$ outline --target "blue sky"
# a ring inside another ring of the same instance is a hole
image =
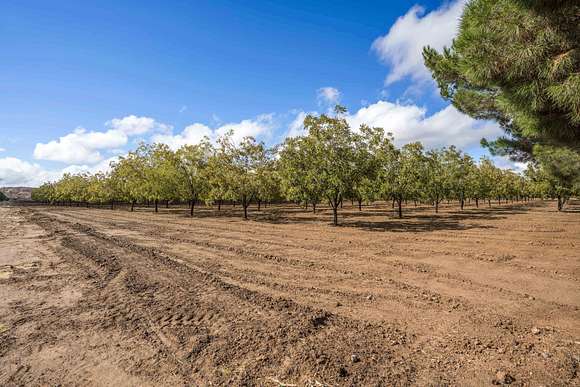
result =
[[[483,154],[477,143],[482,135],[492,137],[501,133],[495,124],[476,122],[460,114],[441,99],[420,60],[420,48],[427,43],[440,48],[454,36],[463,0],[449,2],[429,1],[292,1],[50,1],[4,1],[0,15],[0,44],[2,51],[0,70],[0,185],[34,185],[67,172],[104,170],[111,159],[135,146],[140,141],[163,141],[174,147],[198,140],[203,135],[215,137],[231,127],[239,136],[253,135],[270,144],[301,132],[299,121],[307,112],[324,112],[336,101],[348,106],[353,127],[365,121],[393,131],[399,143],[420,139],[428,146],[459,145],[475,156]]]

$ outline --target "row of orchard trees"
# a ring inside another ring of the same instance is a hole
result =
[[[206,139],[195,145],[185,145],[175,151],[163,144],[142,144],[135,150],[113,162],[109,173],[66,175],[57,182],[47,183],[33,191],[33,200],[54,203],[95,203],[99,204],[120,202],[129,203],[132,211],[137,203],[153,203],[157,212],[160,201],[189,202],[191,216],[197,202],[215,205],[220,209],[223,201],[233,201],[241,204],[246,219],[249,204],[285,200],[311,205],[315,213],[317,204],[327,204],[332,208],[334,225],[338,223],[338,212],[343,200],[348,199],[359,202],[359,210],[363,202],[390,201],[397,206],[398,216],[402,218],[402,204],[409,200],[431,203],[436,213],[442,200],[457,200],[462,210],[466,200],[474,200],[477,206],[481,200],[519,200],[534,197],[570,197],[575,187],[564,188],[548,178],[544,171],[533,168],[526,177],[495,167],[489,159],[483,158],[478,164],[468,155],[453,147],[426,151],[419,142],[407,144],[400,148],[395,146],[391,135],[380,128],[362,126],[354,132],[342,116],[345,109],[339,106],[335,115],[308,116],[304,121],[305,135],[287,139],[283,144],[270,148],[248,136],[238,143],[234,141],[231,133],[219,138],[215,144]]]

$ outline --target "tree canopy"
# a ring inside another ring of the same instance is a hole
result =
[[[289,201],[312,206],[314,213],[319,204],[328,206],[332,212],[332,224],[339,224],[338,214],[344,200],[357,201],[360,211],[363,203],[378,201],[391,202],[399,218],[403,218],[403,204],[410,200],[431,204],[437,213],[442,200],[456,200],[462,211],[466,200],[474,200],[477,207],[480,200],[496,201],[544,197],[558,198],[558,209],[562,210],[569,198],[580,193],[579,175],[580,157],[572,150],[547,146],[536,151],[540,164],[532,163],[524,175],[498,168],[490,159],[484,157],[478,162],[454,146],[426,150],[419,141],[397,147],[391,134],[380,128],[363,125],[356,129],[351,128],[343,116],[345,109],[339,105],[334,114],[310,115],[303,121],[306,130],[303,136],[290,138],[271,148],[249,136],[236,142],[230,131],[213,143],[206,139],[195,145],[185,145],[174,151],[163,144],[143,144],[111,164],[109,173],[65,174],[59,181],[46,183],[33,191],[33,199],[56,204],[98,204],[130,203],[132,212],[137,203],[153,203],[157,212],[159,202],[189,203],[190,216],[194,216],[195,202],[217,205],[219,211],[223,201],[242,205],[244,219],[248,217],[248,209],[250,205],[275,201]]]
[[[577,1],[569,0],[550,1],[536,0],[472,0],[466,4],[458,33],[451,46],[439,52],[430,47],[425,47],[423,53],[425,63],[431,71],[443,97],[449,100],[461,111],[477,119],[489,119],[497,121],[505,130],[506,135],[494,141],[481,141],[493,154],[508,155],[517,160],[530,160],[533,156],[533,148],[535,144],[563,147],[579,152],[580,148],[580,53],[578,45],[580,41],[580,6]]]

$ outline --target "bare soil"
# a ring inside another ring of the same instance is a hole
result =
[[[223,210],[196,209],[196,217],[188,218],[185,208],[163,208],[158,215],[144,207],[135,211],[67,207],[0,207],[0,385],[258,385],[262,386],[383,385],[580,385],[580,203],[572,204],[568,212],[557,213],[551,201],[478,208],[470,206],[463,212],[448,206],[436,217],[431,208],[406,207],[404,220],[394,218],[389,206],[364,207],[362,212],[348,204],[340,213],[342,227],[331,227],[328,209],[316,215],[297,208],[275,207],[252,211],[252,220],[239,219],[239,208]]]

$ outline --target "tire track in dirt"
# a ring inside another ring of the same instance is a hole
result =
[[[506,322],[510,326],[509,335],[502,339],[495,343],[483,343],[482,339],[455,335],[447,339],[454,345],[447,344],[443,353],[450,350],[454,350],[460,353],[467,348],[468,353],[475,351],[479,351],[481,346],[481,353],[487,356],[486,352],[505,350],[501,348],[507,347],[509,348],[513,347],[512,352],[510,352],[511,356],[527,356],[539,353],[534,348],[529,346],[529,343],[525,343],[521,347],[520,344],[515,345],[508,341],[513,340],[517,341],[522,339],[526,342],[530,342],[529,334],[524,327],[520,327],[516,322],[501,316],[491,316],[483,319],[479,318],[479,323],[484,325],[489,329],[490,326],[496,329],[503,329],[501,324],[497,326],[498,322]],[[106,240],[113,238],[117,244],[129,244],[133,249],[137,249],[137,254],[144,254],[150,248],[146,248],[132,242],[128,242],[126,238],[121,238],[117,236],[112,237],[102,233],[100,237]],[[449,356],[448,363],[444,363],[442,374],[454,376],[447,367],[452,367],[453,364],[457,364],[457,360],[453,360],[453,356]],[[86,226],[80,224],[73,226],[80,231],[90,234],[94,232],[92,228],[85,229]],[[441,353],[443,343],[432,348],[432,352],[424,356],[431,356],[436,353]],[[410,285],[394,281],[392,286],[404,289]],[[417,294],[421,291],[421,294],[425,293],[425,289],[417,288],[411,288],[411,293]],[[438,294],[426,292],[426,298],[435,298],[437,301]],[[186,262],[181,258],[172,257],[178,260],[181,264],[186,263],[189,268],[190,261]],[[163,251],[159,251],[154,249],[152,251],[158,251],[152,255],[161,254],[162,257],[168,255]],[[239,251],[233,250],[233,254],[242,255],[246,253],[243,249]],[[424,347],[428,347],[434,345],[424,342]],[[474,312],[486,314],[481,309]],[[421,354],[417,352],[416,356],[421,359]],[[226,252],[232,253],[232,250],[225,249]],[[209,268],[209,270],[214,270],[215,266]],[[224,249],[217,249],[223,252]],[[513,339],[517,336],[520,339]],[[159,239],[163,235],[158,235]],[[421,373],[419,371],[418,379]],[[407,295],[402,298],[407,298]],[[388,291],[391,293],[392,289]],[[451,365],[448,364],[450,361]],[[574,364],[572,360],[572,365]]]
[[[112,295],[102,300],[104,305],[113,305],[110,318],[105,320],[105,324],[120,324],[123,330],[130,331],[141,323],[149,321],[153,323],[151,329],[176,357],[184,376],[190,372],[200,374],[201,380],[222,383],[244,384],[264,372],[264,377],[271,373],[288,378],[316,376],[327,382],[367,383],[373,380],[399,384],[412,380],[415,367],[408,359],[393,354],[393,347],[399,346],[404,349],[410,339],[398,328],[384,324],[378,325],[352,320],[323,311],[299,305],[288,299],[277,299],[230,284],[209,272],[184,265],[160,252],[118,238],[105,235],[81,225],[74,225],[63,241],[64,246],[106,268],[102,282]],[[252,356],[252,349],[263,356],[271,346],[280,349],[270,358],[263,359],[257,364],[245,364],[243,372],[237,374],[226,372],[215,374],[214,370],[234,369],[235,363]],[[187,351],[182,340],[198,336],[198,343]],[[360,357],[361,361],[345,365],[354,349]],[[43,224],[52,228],[57,223],[65,228],[69,226],[51,219]],[[224,309],[214,302],[208,302],[207,297],[219,299],[228,309]],[[119,274],[116,262],[120,262],[124,269],[131,268],[126,274]],[[154,294],[154,304],[142,300],[148,294]],[[194,329],[186,332],[184,326],[189,325]],[[144,316],[142,310],[148,310],[150,315]],[[124,287],[119,291],[122,276]],[[114,278],[109,273],[118,273]],[[237,305],[234,311],[227,310]],[[41,225],[43,220],[36,217]],[[173,328],[167,331],[168,324]]]

